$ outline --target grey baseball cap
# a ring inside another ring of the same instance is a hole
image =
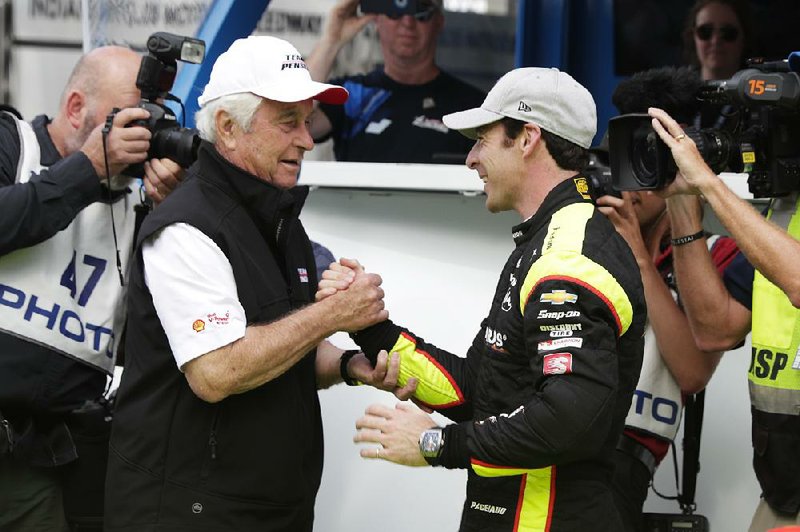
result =
[[[447,127],[458,131],[469,138],[476,138],[476,129],[506,117],[536,124],[545,130],[585,148],[589,148],[596,133],[597,123],[595,102],[589,91],[568,74],[555,68],[526,67],[512,70],[500,78],[488,94],[480,107],[445,115],[442,120]]]

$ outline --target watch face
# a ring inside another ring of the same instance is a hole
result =
[[[440,429],[435,429],[433,430],[428,430],[423,433],[420,440],[420,451],[424,457],[437,457],[441,449],[442,441],[442,433]]]

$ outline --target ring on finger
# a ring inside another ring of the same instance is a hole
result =
[[[675,140],[679,141],[683,140],[686,136],[683,132],[675,137]]]
[[[380,448],[376,448],[375,453],[375,458],[380,458]]]

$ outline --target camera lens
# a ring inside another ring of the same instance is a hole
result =
[[[150,153],[155,157],[172,159],[184,168],[188,167],[196,160],[200,139],[197,133],[194,129],[175,127],[169,127],[155,132],[151,140],[151,144]]]
[[[730,133],[724,130],[714,129],[705,129],[699,130],[687,129],[685,133],[693,139],[701,155],[710,168],[716,173],[721,172],[729,168],[734,171],[738,159],[735,155],[734,145]]]
[[[657,183],[657,156],[656,133],[648,127],[639,127],[632,135],[631,140],[632,168],[637,181],[641,185],[645,187],[654,187]]]

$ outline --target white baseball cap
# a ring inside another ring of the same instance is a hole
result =
[[[445,115],[442,120],[447,127],[458,131],[469,138],[476,138],[476,129],[507,117],[537,124],[543,129],[585,148],[589,148],[595,135],[597,121],[595,103],[589,91],[568,74],[553,68],[542,68],[528,67],[512,70],[500,78],[488,94],[480,107]]]
[[[279,102],[297,102],[315,98],[323,103],[342,104],[348,99],[348,91],[342,87],[313,81],[303,59],[294,46],[284,40],[269,36],[250,36],[233,42],[227,51],[219,56],[213,66],[209,81],[197,101],[201,107],[207,103],[222,96],[247,92]]]

